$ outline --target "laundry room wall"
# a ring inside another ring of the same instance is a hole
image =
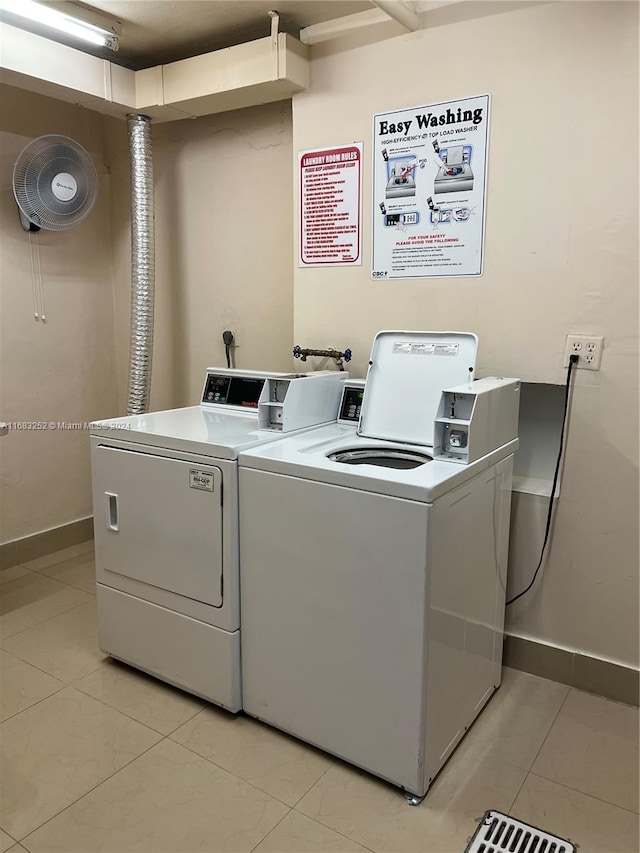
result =
[[[349,346],[354,350],[353,375],[364,375],[373,335],[380,329],[466,329],[479,334],[478,375],[513,375],[529,382],[561,384],[564,380],[563,355],[567,332],[605,335],[605,348],[600,372],[576,372],[562,491],[548,563],[533,592],[509,610],[507,628],[514,635],[634,667],[638,667],[638,351],[638,5],[624,2],[462,3],[423,14],[418,32],[402,34],[396,23],[312,48],[311,88],[293,99],[293,151],[365,141],[362,267],[294,270],[294,338],[302,347]],[[470,279],[371,280],[371,138],[373,113],[482,94],[492,95],[484,276]],[[528,562],[512,568],[525,583],[536,566],[540,542],[532,542]]]
[[[116,406],[116,386],[109,208],[110,183],[103,156],[103,116],[75,106],[3,85],[0,90],[0,419],[13,427],[0,441],[0,544],[91,516],[90,466],[87,422],[112,414]],[[23,147],[37,136],[54,133],[68,136],[82,144],[91,154],[99,175],[99,195],[95,208],[84,222],[65,232],[40,231],[38,237],[46,322],[34,320],[29,238],[20,225],[12,190],[13,165]]]
[[[291,175],[292,141],[291,103],[286,101],[189,120],[152,125],[156,222],[156,292],[154,349],[150,409],[159,410],[198,402],[206,366],[226,364],[221,333],[230,329],[236,337],[235,366],[252,369],[291,370],[293,306]],[[126,125],[122,122],[107,123],[107,155],[114,185],[111,216],[114,239],[117,333],[119,410],[124,413],[126,406],[130,302],[129,174]]]

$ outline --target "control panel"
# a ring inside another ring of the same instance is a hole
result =
[[[347,382],[343,390],[338,417],[338,421],[357,425],[359,421],[360,417],[364,393],[364,380],[360,383]]]
[[[286,432],[310,427],[322,423],[335,422],[341,395],[348,373],[341,371],[312,371],[305,373],[288,373],[252,371],[212,367],[208,367],[200,404],[205,408],[214,409],[221,407],[230,412],[256,413],[256,429]]]
[[[208,373],[206,380],[202,398],[202,402],[207,404],[222,405],[257,409],[266,379],[239,375],[234,376]]]

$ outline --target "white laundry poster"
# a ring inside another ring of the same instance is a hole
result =
[[[359,142],[335,147],[299,152],[300,207],[299,236],[299,267],[361,265],[361,216],[363,143]]]
[[[483,95],[379,114],[373,118],[373,226],[372,279],[379,279],[479,276],[483,270],[484,233],[490,97]]]

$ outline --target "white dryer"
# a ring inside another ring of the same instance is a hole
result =
[[[114,419],[91,425],[91,440],[99,641],[101,651],[235,712],[241,709],[237,457],[240,450],[280,439],[289,432],[334,420],[345,375],[329,371],[293,375],[209,368],[199,406]]]
[[[517,438],[519,381],[506,379],[473,380],[477,338],[467,333],[382,332],[374,342],[358,431],[335,425],[240,453],[240,524],[243,686],[244,711],[400,786],[414,798],[420,798],[500,682],[512,464]]]

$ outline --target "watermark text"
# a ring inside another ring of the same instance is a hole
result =
[[[116,430],[129,430],[131,425],[124,423],[77,422],[45,421],[14,421],[16,422],[5,422],[9,430],[24,431],[80,431],[93,429]]]

